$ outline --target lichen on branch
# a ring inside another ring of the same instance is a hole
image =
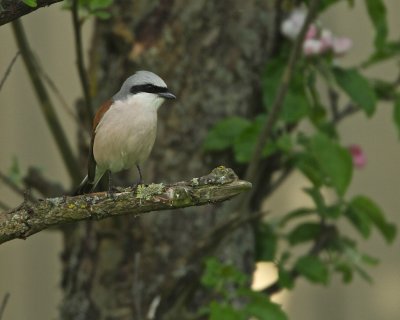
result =
[[[127,188],[117,193],[110,194],[103,192],[71,197],[61,197],[44,199],[34,203],[24,203],[18,207],[7,212],[0,213],[0,244],[16,238],[24,239],[45,229],[67,223],[85,220],[99,220],[112,217],[130,214],[137,216],[148,212],[182,208],[192,206],[198,206],[225,201],[251,188],[251,183],[239,180],[233,170],[222,166],[215,169],[208,175],[186,181],[169,184],[152,184],[148,186],[140,186],[135,189]]]

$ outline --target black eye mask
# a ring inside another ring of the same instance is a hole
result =
[[[168,88],[164,87],[156,86],[152,84],[143,84],[141,85],[136,85],[131,87],[130,90],[131,93],[134,94],[142,92],[158,94],[159,93],[164,93],[168,92]]]

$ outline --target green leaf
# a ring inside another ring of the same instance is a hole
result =
[[[238,117],[232,117],[227,119],[226,119],[219,122],[210,130],[204,142],[203,146],[205,150],[210,151],[221,151],[226,149],[232,146],[235,139],[247,128],[251,125],[250,121],[246,119]]]
[[[351,181],[353,166],[351,156],[348,151],[326,136],[319,133],[311,138],[309,148],[311,153],[318,163],[318,166],[328,179],[328,184],[331,184],[335,188],[339,195],[343,195],[346,191]]]
[[[217,286],[220,282],[220,277],[219,279],[221,264],[214,258],[209,258],[211,259],[207,259],[205,265],[206,265],[205,270],[203,276],[202,274],[201,282],[204,286],[212,288]]]
[[[90,0],[88,3],[89,8],[92,12],[93,11],[101,9],[105,9],[111,6],[114,0]]]
[[[387,19],[386,12],[386,8],[384,2],[381,0],[366,0],[365,2],[370,19],[374,26],[376,34],[375,35],[375,41],[374,41],[376,49],[382,48],[387,39],[388,33]]]
[[[395,124],[398,131],[399,136],[400,138],[400,96],[397,96],[394,102],[393,111],[393,119]]]
[[[352,240],[343,236],[341,239],[338,239],[339,243],[339,251],[341,255],[345,260],[338,263],[337,266],[339,266],[337,271],[342,273],[345,282],[346,280],[350,281],[354,270],[358,274],[365,280],[369,282],[372,282],[371,278],[368,274],[362,267],[362,264],[375,265],[379,262],[377,259],[361,253],[356,249],[356,243]]]
[[[281,112],[280,117],[284,122],[289,124],[297,122],[303,118],[303,117],[307,116],[310,111],[310,105],[305,95],[304,90],[298,90],[297,92],[290,88],[286,96]]]
[[[303,74],[300,70],[296,70],[289,86],[288,92],[284,100],[279,118],[286,123],[295,123],[307,115],[310,110],[310,105],[306,97],[304,79]],[[287,63],[287,56],[283,56],[278,58],[270,60],[267,65],[264,73],[262,82],[263,88],[263,102],[267,110],[270,110],[275,99],[281,82],[283,73]]]
[[[323,176],[320,169],[319,170],[318,164],[315,158],[313,158],[310,154],[306,153],[298,153],[295,157],[295,164],[298,169],[317,187],[321,186],[323,182]]]
[[[296,227],[289,233],[288,238],[289,243],[293,246],[304,242],[310,241],[314,239],[319,235],[320,231],[320,224],[316,223],[303,223],[305,224],[301,224]]]
[[[250,124],[238,135],[234,141],[234,147],[233,145],[234,150],[235,160],[240,163],[247,163],[251,158],[257,141],[260,133],[262,124],[265,117],[260,115],[254,122]]]
[[[283,56],[279,56],[276,58],[270,59],[266,65],[263,75],[262,80],[263,98],[263,102],[264,106],[268,108],[272,105],[281,80],[282,78],[283,72],[287,62],[287,58]]]
[[[312,199],[316,206],[317,210],[317,211],[319,214],[323,214],[325,212],[326,208],[325,200],[324,199],[319,189],[314,187],[315,188],[304,188],[304,190]]]
[[[206,266],[205,271],[202,277],[201,282],[204,286],[208,287],[213,288],[218,292],[224,291],[224,285],[228,283],[237,285],[241,286],[245,284],[248,280],[247,275],[241,272],[231,265],[221,263],[215,258],[210,258],[205,261]]]
[[[353,277],[353,271],[351,266],[345,263],[340,263],[335,266],[335,271],[341,274],[342,276],[342,281],[345,283],[350,283]]]
[[[346,210],[345,211],[345,215],[353,225],[360,233],[365,239],[369,238],[371,230],[371,222],[369,218],[362,212],[360,212],[359,208],[351,203],[350,203]]]
[[[10,180],[14,183],[18,185],[22,185],[23,179],[23,175],[21,171],[20,165],[17,157],[14,156],[12,159],[12,163],[8,171],[8,176]]]
[[[106,20],[110,18],[111,16],[111,14],[109,12],[105,11],[94,11],[93,14],[98,18],[102,20]]]
[[[362,254],[361,257],[362,261],[367,264],[373,266],[375,266],[379,264],[379,259],[378,259],[375,257],[370,256],[366,254]]]
[[[330,136],[336,136],[335,127],[330,121],[327,116],[328,115],[327,110],[329,110],[329,107],[324,105],[321,101],[320,90],[317,80],[318,79],[316,70],[309,67],[308,72],[305,76],[307,79],[306,83],[307,91],[307,97],[309,98],[311,107],[309,111],[308,118],[318,131],[326,132]],[[323,77],[329,79],[330,83],[332,76],[324,70],[330,70],[329,63],[322,63],[320,70],[323,75]]]
[[[337,139],[339,137],[337,132],[337,128],[330,122],[323,122],[325,123],[321,123],[318,127],[316,127],[318,131],[333,139]]]
[[[273,261],[277,250],[277,246],[278,238],[276,234],[271,226],[266,224],[260,224],[256,231],[256,255],[258,261]]]
[[[292,289],[294,286],[294,279],[290,272],[280,265],[279,264],[278,271],[278,281],[279,285],[283,288]]]
[[[341,214],[342,212],[340,203],[335,204],[328,206],[326,204],[323,196],[318,188],[314,187],[312,188],[304,188],[304,190],[312,199],[316,206],[316,210],[319,215],[329,218],[337,219]]]
[[[210,305],[210,315],[209,319],[212,320],[243,320],[243,315],[242,317],[241,312],[234,309],[230,306],[218,304],[217,302],[213,301]]]
[[[394,224],[388,223],[385,219],[384,215],[380,208],[370,199],[364,196],[357,196],[351,201],[350,205],[353,210],[357,212],[358,217],[362,216],[363,218],[368,219],[370,223],[374,224],[375,226],[380,232],[384,238],[388,243],[392,243],[396,235],[396,228]]]
[[[37,7],[37,0],[22,0],[24,4],[25,3],[27,6],[31,7],[35,7],[33,8]]]
[[[311,121],[315,127],[320,128],[321,126],[325,126],[327,125],[326,118],[326,114],[327,116],[326,108],[322,106],[324,105],[318,104],[314,104],[310,111],[310,112],[309,116]]]
[[[245,163],[249,162],[253,154],[256,143],[257,142],[263,125],[266,120],[266,114],[261,114],[246,128],[241,132],[235,140],[233,148],[234,150],[235,160],[240,163]],[[277,151],[278,148],[283,151],[288,152],[285,149],[291,148],[291,143],[289,135],[283,135],[276,140],[270,141],[264,148],[262,154],[263,157],[266,157]]]
[[[325,212],[326,216],[331,218],[336,219],[341,216],[342,212],[342,209],[340,204],[337,204],[326,207],[326,208]]]
[[[395,98],[396,94],[396,88],[393,84],[392,82],[379,79],[374,79],[371,83],[372,86],[376,94],[378,100],[392,100]]]
[[[369,283],[372,283],[373,281],[371,277],[364,269],[357,265],[356,266],[355,264],[354,269],[357,273],[362,278]]]
[[[353,101],[365,111],[368,116],[372,116],[375,110],[376,106],[376,95],[374,91],[370,85],[367,79],[363,76],[355,69],[346,69],[335,67],[333,70],[333,74],[335,78],[337,83],[349,96]]]
[[[288,222],[294,219],[301,218],[307,216],[309,216],[315,214],[315,209],[309,208],[298,208],[286,214],[279,223],[280,227],[284,227]]]
[[[370,66],[374,64],[382,62],[388,59],[390,59],[400,55],[400,41],[395,41],[391,42],[387,42],[370,56],[367,61],[362,63],[362,67],[365,68]]]
[[[313,282],[318,283],[327,284],[329,279],[329,274],[327,266],[317,257],[308,255],[306,256],[300,257],[296,263],[295,267],[298,272],[303,275],[309,280]]]
[[[250,296],[250,303],[247,304],[243,312],[248,316],[244,318],[247,319],[250,317],[255,317],[259,320],[286,320],[288,319],[286,315],[282,310],[280,306],[267,300],[267,298],[262,293],[253,292]]]
[[[297,122],[310,113],[311,105],[307,98],[305,89],[306,85],[305,86],[304,70],[297,68],[289,85],[286,97],[285,97],[280,115],[280,119],[284,121],[286,124],[295,123]]]
[[[286,153],[290,153],[293,147],[292,139],[290,135],[286,133],[284,133],[277,139],[276,143],[276,147],[280,150]]]

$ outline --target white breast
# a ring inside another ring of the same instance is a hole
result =
[[[112,172],[116,172],[133,167],[138,164],[142,164],[148,157],[152,149],[156,137],[157,117],[157,110],[163,101],[153,95],[145,94],[137,94],[123,101],[116,101],[104,115],[97,127],[93,148],[94,155],[97,165],[96,175],[104,173],[107,169]]]

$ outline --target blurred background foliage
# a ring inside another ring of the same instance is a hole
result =
[[[258,226],[257,241],[257,255],[260,261],[269,261],[275,263],[279,271],[278,286],[293,290],[296,277],[303,277],[311,282],[327,285],[333,274],[338,273],[345,283],[350,283],[355,273],[368,282],[372,281],[367,269],[377,264],[379,259],[359,250],[357,240],[344,232],[338,222],[346,219],[364,239],[368,239],[373,231],[379,232],[387,244],[391,244],[396,237],[396,226],[387,219],[385,214],[374,200],[364,195],[348,197],[346,193],[352,180],[354,168],[357,162],[350,146],[343,145],[336,126],[342,119],[357,112],[363,112],[369,118],[374,116],[377,104],[381,101],[391,102],[393,111],[393,124],[400,133],[399,77],[392,82],[365,76],[364,72],[370,68],[389,59],[398,59],[400,55],[400,41],[389,41],[386,8],[383,1],[367,0],[366,4],[369,17],[375,29],[374,51],[368,59],[350,67],[341,66],[340,59],[351,47],[351,42],[337,54],[332,46],[335,41],[333,34],[316,20],[310,26],[303,44],[303,53],[295,67],[288,91],[271,133],[272,137],[263,148],[262,157],[267,158],[280,153],[283,172],[300,171],[309,181],[311,186],[303,189],[315,206],[295,209],[278,218],[267,218]],[[287,32],[275,53],[266,63],[263,73],[262,87],[265,112],[252,119],[234,116],[217,123],[209,133],[203,147],[209,152],[230,151],[237,162],[245,164],[251,160],[256,143],[282,81],[289,58],[291,40],[296,39],[308,9],[301,7],[289,7],[287,20],[282,22],[282,33]],[[260,296],[252,292],[247,297],[250,302],[245,307],[236,309],[228,303],[229,297],[222,294],[223,302],[210,304],[211,319],[224,319],[223,314],[230,314],[225,319],[247,319],[250,315],[260,319],[287,319],[284,314],[271,307],[269,303],[259,304]],[[211,259],[208,263],[203,283],[221,293],[225,280],[237,285],[237,292],[246,295],[242,288],[243,274],[220,265]],[[293,249],[301,244],[314,242],[313,246],[302,254],[293,254]],[[323,1],[319,9],[320,14],[338,1]],[[337,99],[340,91],[346,94],[348,101],[344,106],[339,105]],[[285,25],[292,21],[294,30],[285,31]],[[320,98],[323,92],[327,93],[328,99]],[[354,1],[347,1],[351,10]],[[311,50],[307,45],[310,40]]]

